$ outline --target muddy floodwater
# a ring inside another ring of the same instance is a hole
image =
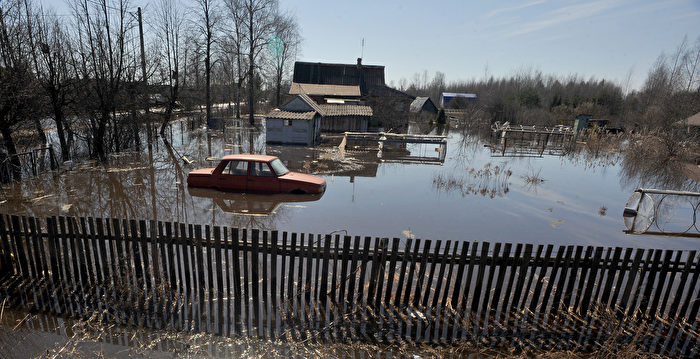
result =
[[[699,183],[675,168],[647,169],[641,164],[626,163],[624,155],[602,151],[594,153],[586,149],[563,154],[556,150],[513,153],[490,148],[487,137],[479,137],[459,128],[433,131],[411,127],[410,132],[448,135],[446,150],[431,144],[414,144],[382,151],[342,151],[337,146],[341,138],[329,138],[321,146],[313,148],[265,144],[265,123],[252,127],[235,122],[224,131],[190,130],[187,120],[173,124],[168,134],[169,146],[160,138],[152,148],[112,155],[108,163],[79,162],[65,166],[57,173],[45,173],[16,184],[2,186],[0,213],[43,217],[59,215],[151,219],[199,224],[311,233],[329,233],[427,239],[495,241],[516,243],[596,245],[651,248],[698,249],[700,244],[697,238],[625,234],[622,213],[627,200],[637,187],[696,190]],[[186,188],[186,175],[192,169],[216,166],[216,158],[229,154],[248,152],[277,155],[291,170],[316,174],[327,179],[327,191],[321,196],[297,195],[253,195]],[[681,227],[694,224],[693,210],[698,204],[681,202],[667,212],[668,220]]]

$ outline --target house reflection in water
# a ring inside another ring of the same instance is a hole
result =
[[[260,194],[240,193],[224,192],[212,189],[188,187],[189,196],[208,199],[212,199],[215,204],[223,211],[227,213],[243,215],[263,216],[267,216],[274,213],[281,204],[291,203],[310,202],[319,200],[324,194]]]

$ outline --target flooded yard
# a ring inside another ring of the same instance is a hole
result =
[[[63,167],[56,176],[45,173],[18,183],[3,186],[0,213],[45,217],[61,215],[161,220],[211,225],[312,233],[335,233],[389,237],[547,244],[599,245],[648,248],[697,249],[699,239],[661,236],[625,234],[622,212],[628,198],[638,187],[697,191],[700,185],[676,167],[648,168],[644,160],[636,164],[621,154],[585,149],[564,153],[557,150],[545,150],[541,153],[517,154],[490,148],[488,139],[454,128],[438,132],[447,136],[446,154],[434,144],[411,144],[397,150],[371,151],[342,151],[337,146],[342,136],[330,137],[320,146],[314,148],[266,144],[264,123],[253,128],[233,122],[225,131],[189,130],[187,120],[172,125],[167,146],[160,138],[151,149],[113,155],[107,164],[83,163]],[[277,155],[291,170],[316,174],[327,179],[327,190],[322,196],[294,195],[253,195],[186,188],[186,175],[192,169],[214,166],[222,155],[248,152]],[[693,225],[693,210],[698,203],[692,202],[670,210],[674,220]],[[426,133],[416,127],[408,132]]]

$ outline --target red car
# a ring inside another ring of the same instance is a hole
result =
[[[316,176],[289,171],[283,163],[276,156],[242,154],[224,156],[217,167],[213,168],[198,169],[190,172],[187,179],[188,186],[193,187],[215,188],[220,190],[227,191],[266,193],[323,193],[326,188],[326,180]]]

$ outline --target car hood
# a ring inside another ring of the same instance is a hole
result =
[[[284,175],[279,177],[279,179],[289,181],[296,181],[316,184],[317,185],[322,185],[326,183],[325,179],[317,176],[306,174],[295,172],[289,172]]]
[[[212,174],[215,169],[216,168],[205,168],[201,169],[198,169],[190,171],[188,175],[208,175]]]

